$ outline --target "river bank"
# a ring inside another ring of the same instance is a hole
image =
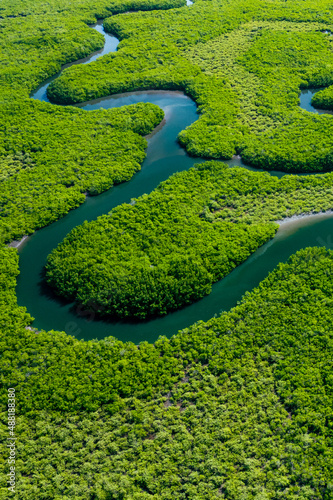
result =
[[[258,249],[249,259],[239,266],[221,281],[213,285],[211,294],[191,305],[164,317],[138,323],[134,322],[99,320],[95,317],[94,311],[88,311],[72,303],[70,304],[60,300],[46,286],[42,277],[47,256],[70,231],[85,220],[92,220],[104,213],[108,213],[114,207],[150,192],[161,182],[177,171],[187,170],[195,164],[206,161],[202,158],[190,157],[177,141],[178,133],[198,119],[197,104],[181,91],[161,91],[151,90],[114,95],[76,105],[86,110],[108,109],[138,102],[153,102],[165,111],[165,119],[146,138],[148,142],[147,156],[139,173],[126,183],[120,184],[95,197],[87,197],[84,203],[64,217],[51,225],[35,232],[29,239],[29,244],[23,245],[28,237],[22,238],[21,242],[13,242],[20,255],[20,275],[18,279],[17,293],[19,305],[26,306],[30,314],[36,318],[33,324],[33,328],[49,330],[57,329],[87,340],[93,338],[101,338],[112,335],[123,340],[130,340],[137,344],[144,340],[155,341],[160,333],[170,336],[186,326],[199,320],[207,320],[217,314],[234,306],[244,293],[255,286],[280,262],[287,259],[292,252],[307,246],[329,243],[333,227],[330,212],[303,214],[277,221],[280,226],[275,238]],[[239,166],[257,171],[257,169],[244,165],[240,156],[236,154],[232,160],[224,162],[231,166]],[[269,172],[279,177],[287,175],[283,172]],[[47,99],[34,95],[35,98]]]
[[[294,215],[290,217],[286,217],[286,218],[275,221],[280,226],[293,224],[297,222],[303,221],[305,219],[313,219],[314,221],[323,219],[331,217],[333,217],[333,210],[326,210],[328,211],[319,212],[315,212],[313,211],[309,213],[303,213],[298,215]]]
[[[18,249],[21,248],[21,247],[25,241],[29,238],[29,235],[25,235],[21,240],[15,240],[7,244],[9,245],[6,246]]]

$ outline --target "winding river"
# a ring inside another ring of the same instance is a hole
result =
[[[69,334],[86,340],[95,338],[99,339],[112,335],[124,341],[131,341],[137,344],[144,340],[153,342],[162,334],[169,337],[198,320],[206,320],[233,307],[246,291],[250,291],[275,268],[278,263],[284,261],[297,250],[309,246],[325,246],[333,249],[333,214],[318,214],[303,218],[296,218],[282,223],[275,238],[264,245],[247,260],[221,281],[213,285],[212,293],[194,304],[166,316],[149,321],[137,323],[99,320],[94,318],[94,314],[59,299],[46,285],[43,278],[44,268],[48,254],[59,244],[69,231],[86,220],[90,221],[102,214],[109,212],[112,208],[133,198],[152,191],[159,183],[178,171],[187,170],[195,164],[205,160],[190,158],[176,140],[178,133],[198,118],[195,103],[181,92],[155,91],[148,91],[115,95],[78,105],[87,110],[116,107],[139,102],[153,102],[165,111],[165,123],[157,127],[148,138],[147,156],[140,171],[128,182],[119,185],[96,197],[88,197],[85,203],[58,221],[36,232],[19,247],[20,261],[20,273],[17,286],[18,304],[27,307],[28,312],[35,318],[32,326],[38,329],[65,331]],[[104,34],[106,42],[104,48],[85,59],[66,65],[62,69],[74,64],[90,62],[107,53],[116,50],[118,42],[116,38],[104,33],[102,23],[98,23],[92,27]],[[311,100],[314,90],[306,90],[301,93],[301,107],[309,111],[318,112],[311,105]],[[55,75],[41,85],[31,97],[37,99],[47,101],[46,90],[49,83],[59,76]],[[246,168],[252,169],[242,163],[238,157],[226,162],[231,166],[241,165]],[[269,172],[279,177],[286,174],[280,172]]]

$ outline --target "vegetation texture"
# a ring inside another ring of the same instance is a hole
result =
[[[331,116],[319,116],[306,112],[299,107],[300,88],[325,86],[332,84],[333,53],[332,48],[333,40],[329,32],[333,23],[332,4],[328,1],[319,3],[308,0],[304,2],[264,1],[254,0],[249,3],[242,0],[222,2],[198,0],[192,7],[137,14],[129,18],[122,16],[110,17],[104,24],[107,30],[115,34],[122,40],[117,51],[89,65],[71,67],[49,86],[49,97],[56,102],[69,104],[117,92],[152,88],[183,90],[199,104],[200,119],[180,134],[180,140],[192,155],[229,159],[236,153],[241,154],[244,160],[255,167],[273,170],[308,172],[328,171],[332,169],[333,121]]]
[[[2,50],[0,62],[0,242],[7,242],[21,237],[56,220],[84,201],[84,193],[97,194],[117,183],[128,180],[138,171],[145,156],[146,141],[140,136],[148,133],[163,119],[163,111],[150,104],[141,104],[119,110],[89,112],[71,107],[66,108],[32,100],[29,96],[45,79],[58,73],[62,64],[80,59],[101,48],[104,42],[102,35],[87,26],[100,18],[125,10],[161,8],[170,8],[184,4],[186,0],[138,0],[123,2],[100,0],[84,0],[73,3],[67,0],[37,1],[16,1],[2,0],[0,8],[0,42]]]
[[[162,334],[154,344],[143,342],[138,346],[109,337],[101,341],[80,341],[62,332],[36,331],[25,308],[18,306],[15,295],[18,260],[17,251],[0,245],[0,461],[2,468],[0,498],[19,500],[53,499],[112,500],[331,500],[333,495],[332,412],[333,253],[323,248],[304,249],[288,259],[230,311],[206,323],[200,322],[167,339]],[[102,47],[102,36],[87,26],[106,16],[105,27],[121,39],[118,51],[88,65],[69,68],[48,88],[50,98],[60,104],[72,104],[112,93],[140,89],[181,89],[198,103],[199,119],[179,135],[179,140],[192,155],[226,159],[237,153],[256,168],[322,173],[333,169],[333,118],[306,113],[298,107],[300,88],[333,85],[332,27],[333,23],[333,0],[222,0],[198,0],[188,8],[183,0],[1,0],[0,15],[0,243],[18,238],[54,221],[84,201],[85,193],[96,194],[130,177],[140,168],[146,145],[144,137],[164,116],[157,106],[140,104],[110,111],[86,112],[75,108],[32,101],[28,96],[47,78],[58,73],[64,63],[77,60]],[[49,258],[48,277],[61,293],[86,303],[93,296],[103,313],[142,318],[151,314],[160,314],[207,294],[212,284],[242,261],[277,231],[275,220],[294,214],[332,208],[332,174],[276,179],[266,174],[230,168],[212,161],[172,177],[152,192],[72,232]],[[15,387],[17,400],[16,441],[16,493],[8,493],[8,435],[7,388]]]
[[[332,110],[333,108],[333,86],[330,86],[325,89],[319,91],[312,97],[312,101],[311,102],[313,106],[322,109]]]
[[[49,498],[114,499],[241,499],[326,500],[331,499],[333,466],[332,447],[332,393],[333,253],[324,249],[313,248],[300,251],[282,264],[235,308],[206,323],[199,323],[169,339],[162,337],[153,345],[144,342],[137,346],[110,338],[100,341],[83,342],[58,332],[36,332],[25,329],[21,311],[14,306],[12,315],[18,322],[8,321],[1,343],[1,379],[15,387],[19,403],[19,416],[16,429],[18,453],[20,457],[16,499]],[[14,252],[7,250],[12,265],[3,273],[10,278],[6,287],[13,289],[17,266]],[[6,455],[7,434],[2,428],[3,460]],[[8,318],[8,309],[6,305],[3,312]],[[8,494],[3,486],[2,495]]]
[[[127,118],[100,110],[93,113],[32,101],[28,96],[40,83],[60,70],[61,64],[81,58],[102,47],[103,37],[86,25],[106,16],[105,28],[121,39],[119,49],[90,64],[70,67],[49,87],[50,98],[60,103],[75,103],[116,92],[141,89],[182,89],[198,102],[200,117],[194,124],[180,134],[179,139],[191,154],[215,158],[228,158],[240,152],[244,160],[255,167],[292,171],[318,172],[332,170],[333,117],[307,113],[298,107],[299,87],[328,85],[332,83],[332,4],[326,0],[319,5],[311,0],[299,3],[253,0],[250,5],[242,0],[230,2],[198,1],[188,9],[182,0],[140,0],[109,3],[105,0],[83,0],[72,5],[68,0],[41,2],[4,0],[0,9],[0,41],[2,48],[0,63],[0,184],[0,241],[17,239],[61,217],[84,200],[84,193],[96,194],[119,182],[127,180],[138,170],[144,156],[145,142],[135,134],[145,134],[161,119],[161,112],[148,105],[136,108],[135,126]],[[141,8],[141,12],[121,14],[125,9],[131,11]]]
[[[24,105],[20,109],[23,125],[17,127],[17,115],[13,120],[7,119],[2,135],[2,146],[4,154],[0,198],[2,239],[8,241],[29,233],[56,220],[84,201],[86,193],[96,195],[118,183],[128,180],[138,171],[145,156],[146,140],[140,136],[149,133],[162,119],[165,113],[157,106],[149,103],[126,106],[116,109],[88,113],[73,107],[62,109],[42,103],[30,102],[27,110]],[[41,112],[45,128],[35,122],[35,109]],[[63,128],[59,129],[59,117]],[[17,153],[18,142],[20,151],[25,153]],[[52,139],[49,138],[52,127]],[[3,117],[9,116],[4,113]]]
[[[75,299],[86,306],[92,303],[98,305],[101,314],[144,318],[151,315],[159,315],[188,304],[210,292],[212,283],[222,278],[243,261],[260,246],[274,236],[278,226],[272,222],[296,214],[333,209],[333,174],[314,176],[285,176],[281,180],[266,173],[252,172],[243,168],[231,168],[220,162],[207,162],[175,175],[161,184],[149,195],[145,195],[129,204],[124,204],[92,222],[87,222],[71,231],[62,243],[48,256],[47,277],[49,284],[55,287],[58,293],[70,299]]]

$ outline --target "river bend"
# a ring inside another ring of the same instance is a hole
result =
[[[150,192],[161,182],[177,171],[187,170],[195,164],[205,160],[190,158],[176,140],[178,133],[198,118],[195,103],[181,92],[155,91],[145,91],[110,96],[78,105],[87,110],[116,107],[139,102],[151,102],[161,107],[165,113],[164,125],[158,127],[148,138],[147,155],[141,170],[130,181],[116,186],[96,197],[88,197],[84,204],[53,224],[37,231],[19,247],[20,267],[17,288],[18,304],[26,307],[35,320],[32,326],[38,329],[65,331],[69,334],[88,340],[112,335],[123,341],[132,341],[136,344],[144,340],[153,342],[161,335],[170,336],[199,320],[206,320],[236,305],[246,291],[250,291],[275,268],[278,263],[287,260],[290,255],[307,246],[325,246],[333,249],[333,214],[321,214],[282,223],[275,237],[255,252],[250,258],[213,286],[211,294],[191,305],[163,317],[143,322],[108,321],[95,319],[94,315],[56,297],[44,281],[44,267],[49,254],[75,226],[94,219],[122,203],[130,202],[131,198]],[[87,58],[65,65],[61,69],[76,64],[86,64],[116,49],[119,41],[114,37],[104,32],[101,21],[92,27],[104,35],[106,41],[104,48]],[[314,89],[301,92],[300,106],[308,111],[319,112],[310,105]],[[48,101],[46,91],[49,84],[61,73],[46,81],[32,94],[31,98]],[[243,164],[238,157],[225,163],[252,169]],[[285,174],[281,172],[269,172],[280,177]]]

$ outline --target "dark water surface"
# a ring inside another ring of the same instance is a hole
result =
[[[325,246],[332,249],[333,243],[333,214],[320,214],[283,223],[274,239],[263,246],[246,261],[225,278],[214,285],[211,294],[192,305],[163,317],[146,322],[132,323],[117,321],[109,322],[95,319],[93,313],[63,301],[56,297],[43,281],[43,272],[48,254],[62,241],[69,231],[86,220],[90,221],[102,214],[109,212],[112,208],[133,198],[152,191],[159,183],[178,171],[188,170],[194,164],[205,160],[189,157],[176,141],[178,133],[197,119],[196,105],[192,100],[180,92],[156,91],[149,91],[115,95],[79,105],[86,110],[115,107],[140,102],[151,102],[160,106],[165,111],[165,121],[148,139],[147,156],[140,171],[129,182],[119,185],[96,197],[88,197],[85,203],[60,220],[47,227],[40,230],[26,240],[20,248],[20,274],[18,279],[17,294],[19,305],[26,306],[29,313],[36,318],[33,324],[37,329],[53,330],[63,330],[82,339],[102,338],[111,335],[125,341],[130,340],[136,343],[145,340],[153,342],[161,335],[169,336],[199,320],[205,321],[224,310],[228,310],[235,305],[246,291],[250,291],[275,268],[278,263],[284,261],[299,249],[309,246]],[[81,62],[89,62],[106,53],[115,50],[118,42],[114,37],[110,37],[108,46]],[[313,90],[301,92],[301,107],[310,111],[318,112],[309,108]],[[37,89],[32,97],[46,101],[46,87],[57,75]],[[238,157],[226,162],[231,166],[240,165],[247,168]],[[285,174],[279,172],[270,172],[279,177]],[[102,31],[102,27],[99,23],[95,28]]]

